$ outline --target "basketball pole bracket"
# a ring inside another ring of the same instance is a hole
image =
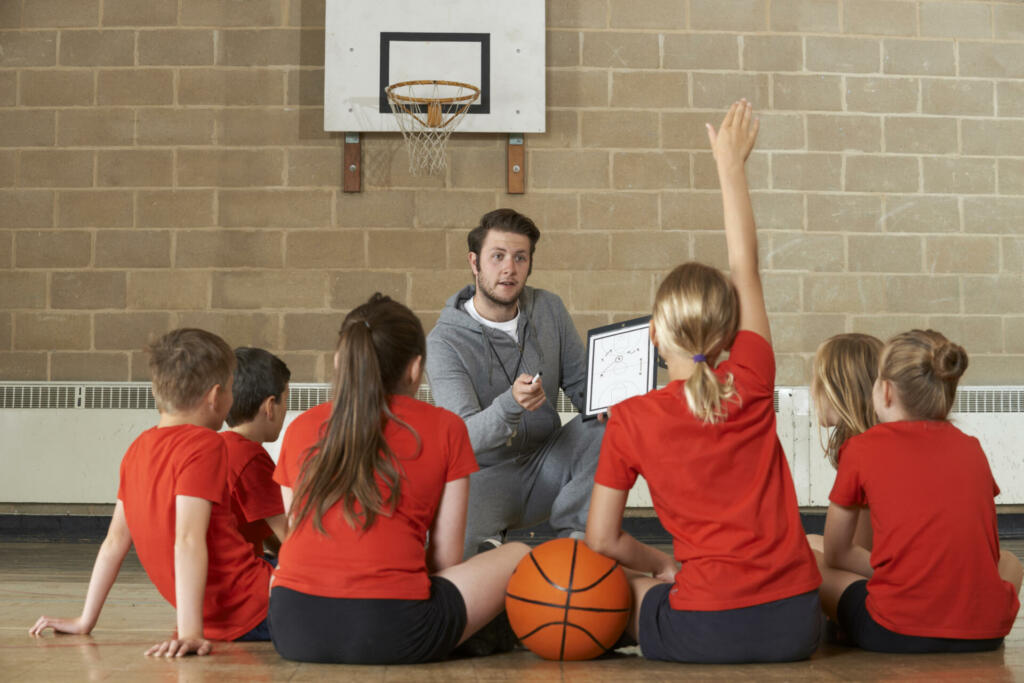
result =
[[[507,193],[512,194],[525,194],[525,152],[524,133],[513,133],[508,136],[507,157]]]
[[[344,138],[343,163],[343,192],[361,192],[361,146],[359,133],[346,132]]]

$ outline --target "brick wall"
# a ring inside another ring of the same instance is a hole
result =
[[[822,337],[846,330],[884,335],[913,326],[934,326],[966,345],[972,356],[967,382],[1024,382],[1024,4],[1018,1],[868,0],[548,0],[548,133],[527,136],[527,194],[505,194],[505,146],[501,136],[467,135],[452,141],[448,174],[439,178],[411,177],[399,137],[364,135],[364,192],[353,196],[340,191],[341,138],[322,131],[323,0],[3,0],[0,4],[0,379],[119,380],[147,377],[141,348],[151,334],[184,324],[217,330],[234,345],[255,344],[281,352],[299,380],[323,380],[336,327],[343,313],[378,288],[407,302],[431,327],[446,296],[468,281],[464,235],[481,213],[506,204],[533,216],[543,230],[532,283],[560,292],[581,329],[648,311],[654,288],[668,267],[691,257],[722,265],[725,256],[715,175],[703,128],[733,99],[746,95],[762,113],[762,136],[749,163],[781,383],[806,383],[810,356]]]

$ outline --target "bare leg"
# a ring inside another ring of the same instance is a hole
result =
[[[999,575],[1003,579],[1013,584],[1019,594],[1024,578],[1024,567],[1019,559],[1011,552],[1007,550],[1001,550],[998,566]]]
[[[520,560],[528,554],[531,549],[525,544],[511,541],[493,550],[475,556],[466,561],[440,571],[437,575],[448,579],[457,587],[465,602],[467,613],[467,624],[460,640],[460,644],[488,623],[504,610],[505,592],[510,578]]]
[[[627,626],[627,632],[635,641],[639,643],[639,625],[641,606],[646,593],[653,588],[663,584],[664,582],[646,575],[626,569],[632,593],[633,601],[631,616]]]
[[[817,550],[813,550],[823,580],[819,590],[820,598],[823,610],[827,616],[833,620],[837,620],[837,610],[839,601],[846,589],[853,583],[868,578],[855,573],[830,567],[826,564],[823,552]]]

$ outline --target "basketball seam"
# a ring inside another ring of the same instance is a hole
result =
[[[506,597],[511,599],[530,604],[555,608],[563,608],[561,604],[540,601],[523,597],[506,592]],[[570,605],[569,608],[573,610],[592,612],[606,612],[610,613],[623,612],[628,612],[630,608],[605,608]]]

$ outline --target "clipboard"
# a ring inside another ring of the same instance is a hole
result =
[[[656,387],[658,355],[649,333],[650,315],[591,329],[587,335],[587,380],[583,416],[584,420],[592,419],[607,411],[609,407],[627,398],[646,393]]]

